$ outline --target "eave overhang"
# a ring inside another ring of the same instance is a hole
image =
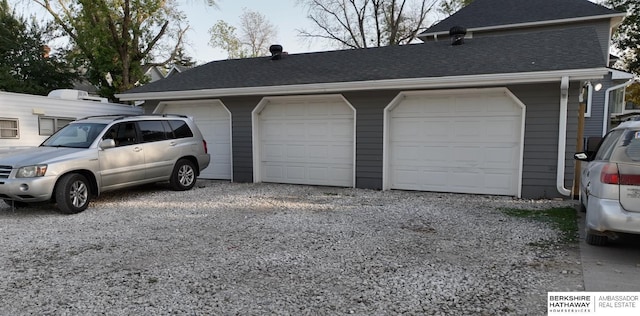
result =
[[[171,91],[130,93],[123,93],[114,95],[121,101],[170,100],[180,100],[212,98],[235,96],[261,96],[334,93],[373,90],[402,90],[425,89],[437,89],[467,87],[494,86],[551,82],[559,82],[562,77],[569,77],[574,80],[602,79],[610,70],[602,66],[602,68],[582,69],[536,72],[474,75],[458,76],[417,78],[359,81],[285,85],[210,89]]]

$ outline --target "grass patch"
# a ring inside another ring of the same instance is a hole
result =
[[[532,210],[510,209],[500,209],[503,213],[510,216],[524,218],[549,223],[555,228],[561,231],[561,241],[567,243],[576,243],[578,240],[578,230],[576,209],[569,207],[565,207],[563,208],[554,208],[543,210]]]

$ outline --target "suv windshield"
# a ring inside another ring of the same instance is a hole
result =
[[[94,141],[103,129],[105,128],[106,124],[94,123],[71,123],[58,131],[42,143],[41,146],[52,147],[89,148]]]

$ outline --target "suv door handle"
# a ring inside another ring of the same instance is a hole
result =
[[[138,152],[142,151],[142,148],[140,147],[134,147],[133,150],[134,152]]]
[[[175,146],[178,144],[175,142],[170,142],[169,145],[171,146]]]

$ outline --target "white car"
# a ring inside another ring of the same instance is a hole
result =
[[[595,152],[577,152],[573,158],[586,162],[582,169],[580,185],[581,209],[586,212],[586,243],[593,245],[605,245],[610,238],[617,238],[619,233],[640,234],[640,121],[633,121],[623,123],[609,132],[600,143]]]

